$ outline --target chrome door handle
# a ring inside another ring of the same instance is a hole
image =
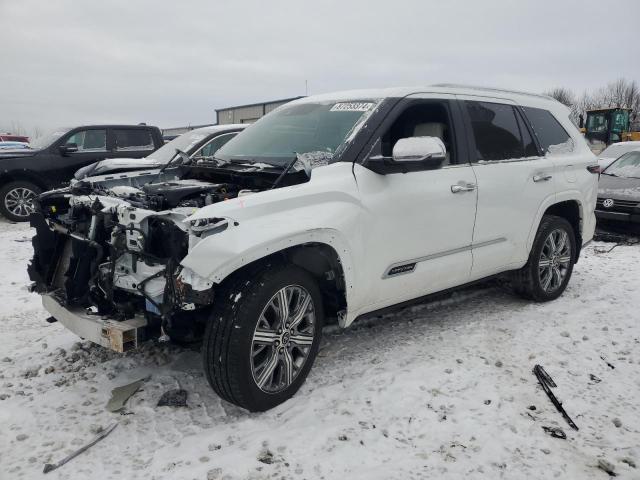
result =
[[[533,181],[537,183],[537,182],[546,181],[550,180],[552,177],[552,175],[548,174],[539,174],[533,176]]]
[[[476,189],[476,184],[472,183],[468,183],[462,182],[461,183],[453,185],[451,185],[451,192],[454,193],[459,193],[463,192],[472,191]]]

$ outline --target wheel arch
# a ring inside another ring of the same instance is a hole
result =
[[[47,186],[38,175],[33,172],[29,170],[15,170],[11,171],[0,172],[0,188],[9,183],[17,181],[27,181],[34,184],[40,188],[44,191],[48,190]]]
[[[181,264],[203,277],[210,279],[214,284],[214,289],[239,274],[250,273],[266,263],[275,262],[291,263],[309,272],[317,281],[323,295],[325,311],[328,318],[337,318],[341,325],[345,326],[347,309],[352,303],[354,281],[353,262],[348,244],[335,229],[316,229],[258,245],[244,251],[226,252],[225,258],[218,258],[213,261],[206,261],[205,256],[209,248],[194,250],[182,260]],[[211,249],[219,250],[212,244]]]
[[[553,203],[543,206],[535,224],[535,227],[530,234],[528,245],[530,251],[536,234],[543,217],[546,215],[553,215],[566,219],[572,226],[574,231],[576,244],[576,250],[575,261],[578,261],[582,246],[583,241],[584,215],[584,210],[583,203],[577,198],[571,198],[563,199],[555,198]]]

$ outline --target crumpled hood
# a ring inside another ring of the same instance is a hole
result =
[[[604,175],[601,175],[599,183],[598,194],[598,198],[610,198],[615,200],[640,201],[640,179],[634,178],[616,177]]]
[[[160,168],[162,164],[150,158],[114,158],[99,161],[81,168],[73,176],[78,180],[88,177],[113,173],[126,172],[136,170],[145,170],[149,169]]]

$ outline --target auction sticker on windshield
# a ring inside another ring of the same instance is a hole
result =
[[[345,111],[352,112],[356,111],[363,112],[368,111],[372,107],[373,103],[369,102],[345,102],[341,103],[336,103],[329,111]]]

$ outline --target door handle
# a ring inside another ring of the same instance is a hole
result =
[[[472,183],[460,182],[459,184],[451,185],[451,192],[454,193],[460,193],[465,192],[472,191],[476,189],[476,184]]]
[[[533,176],[533,181],[537,183],[537,182],[546,181],[550,180],[552,177],[552,175],[548,174],[538,174]]]

